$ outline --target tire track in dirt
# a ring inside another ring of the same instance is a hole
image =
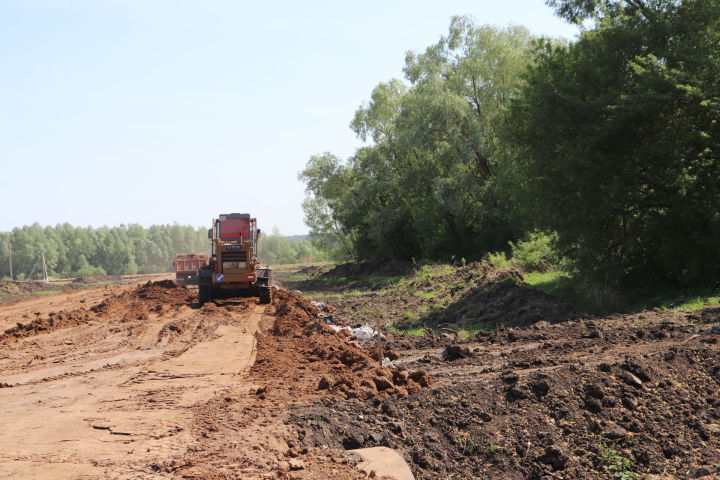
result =
[[[73,322],[59,322],[47,329],[30,328],[17,337],[13,331],[5,337],[0,360],[0,383],[13,387],[1,389],[3,434],[0,438],[0,478],[157,478],[157,463],[177,457],[192,442],[193,408],[228,385],[235,385],[252,363],[255,330],[263,311],[252,299],[242,299],[224,308],[211,306],[199,310],[188,300],[188,290],[169,284],[154,283],[110,295],[90,310],[82,309],[66,312],[65,318],[76,316]],[[54,316],[41,316],[34,326],[42,325]]]

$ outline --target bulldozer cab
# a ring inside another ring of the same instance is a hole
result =
[[[251,218],[249,214],[242,214],[234,213],[220,215],[213,223],[213,227],[208,230],[208,236],[212,241],[212,256],[216,258],[217,254],[218,242],[215,241],[238,243],[249,242],[250,244],[253,260],[256,258],[257,242],[260,230],[256,226],[256,218]]]

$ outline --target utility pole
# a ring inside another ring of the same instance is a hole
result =
[[[11,281],[14,281],[13,273],[12,254],[12,244],[10,240],[8,240],[9,256],[9,263],[10,275]]]
[[[41,249],[41,254],[43,269],[44,279],[47,284],[49,282],[46,265],[44,253],[44,251],[45,250]]]

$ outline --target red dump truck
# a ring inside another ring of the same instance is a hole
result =
[[[173,263],[175,268],[176,278],[176,283],[188,285],[198,285],[198,269],[208,264],[208,256],[204,254],[176,254]]]

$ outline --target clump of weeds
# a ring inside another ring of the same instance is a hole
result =
[[[604,472],[608,474],[610,478],[618,480],[631,480],[640,479],[639,475],[632,470],[632,462],[627,458],[620,455],[614,443],[609,444],[600,436],[598,447],[598,460]]]

